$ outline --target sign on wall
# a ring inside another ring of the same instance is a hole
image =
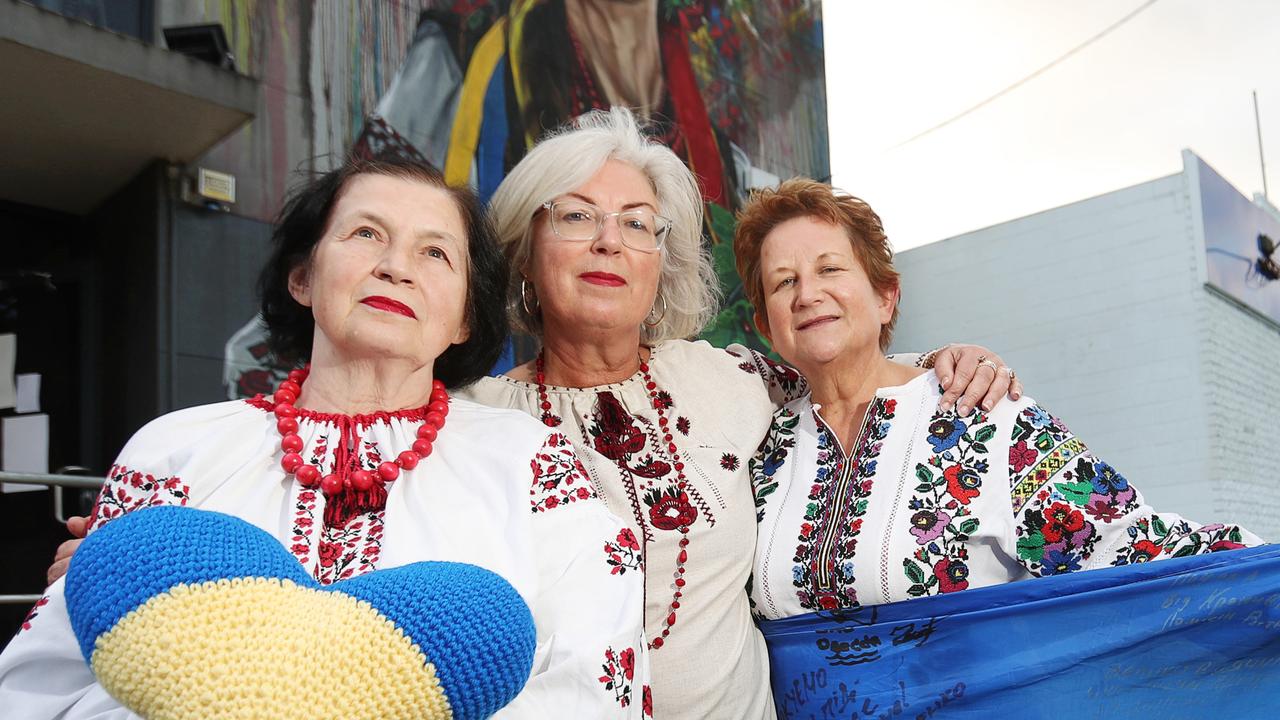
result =
[[[1202,160],[1196,157],[1203,219],[1208,283],[1280,324],[1280,234],[1280,219],[1273,212],[1246,198]]]

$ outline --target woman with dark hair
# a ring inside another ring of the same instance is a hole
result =
[[[276,536],[320,585],[422,560],[477,564],[511,583],[531,610],[538,634],[533,669],[524,690],[499,714],[505,717],[626,717],[641,713],[640,690],[648,675],[641,630],[643,591],[640,573],[619,573],[601,548],[627,533],[598,497],[567,439],[524,414],[449,397],[451,391],[480,377],[497,360],[506,337],[506,266],[492,230],[471,192],[448,187],[437,172],[412,160],[379,157],[352,161],[301,188],[285,206],[274,235],[275,249],[261,277],[262,311],[277,353],[309,365],[293,372],[272,396],[189,408],[158,418],[138,432],[121,452],[89,520],[90,532],[130,511],[155,505],[187,505],[232,514]],[[127,713],[96,683],[72,635],[60,580],[50,587],[47,601],[0,658],[0,705],[27,717],[118,717]]]

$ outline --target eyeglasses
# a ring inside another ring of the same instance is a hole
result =
[[[670,220],[647,209],[636,209],[606,213],[600,208],[590,203],[567,200],[543,203],[542,207],[548,211],[553,232],[562,239],[577,241],[591,241],[600,236],[605,221],[611,217],[616,218],[622,242],[626,247],[642,252],[650,253],[659,251],[672,227]]]

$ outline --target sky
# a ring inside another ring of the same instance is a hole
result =
[[[1158,0],[1118,28],[1037,77],[953,123],[904,144],[910,138],[966,110],[1033,73],[1148,2],[1142,0],[824,0],[823,6],[832,184],[863,198],[880,213],[894,247],[900,251],[1181,171],[1180,149],[1190,148],[1247,196],[1262,190],[1252,91],[1257,90],[1271,202],[1280,206],[1280,0]]]

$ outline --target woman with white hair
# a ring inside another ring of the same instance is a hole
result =
[[[713,268],[701,240],[702,202],[694,176],[670,149],[645,139],[629,111],[593,112],[538,144],[507,176],[489,206],[514,276],[509,298],[515,324],[542,341],[537,358],[500,377],[483,378],[465,391],[470,400],[525,411],[569,437],[608,507],[628,525],[604,550],[615,573],[644,573],[646,580],[646,626],[655,691],[643,688],[643,703],[659,717],[765,718],[774,716],[764,642],[752,623],[746,591],[755,539],[756,504],[745,468],[778,406],[803,390],[799,374],[739,345],[724,350],[685,339],[696,335],[715,313],[717,296]],[[938,354],[939,374],[950,378],[947,403],[989,406],[1016,383],[983,348],[965,347]]]

